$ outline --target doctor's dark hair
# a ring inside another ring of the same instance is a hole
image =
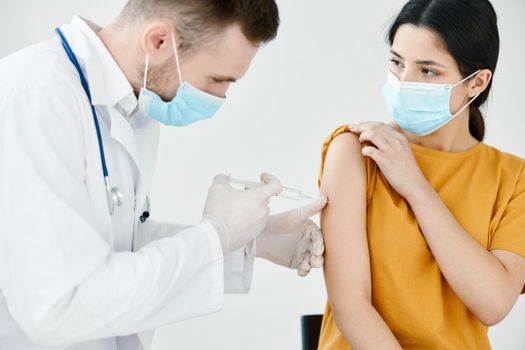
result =
[[[230,25],[235,24],[240,25],[246,38],[257,45],[272,41],[277,35],[280,22],[278,8],[275,0],[129,0],[119,17],[125,21],[131,21],[139,19],[147,20],[158,18],[172,18],[177,20],[177,31],[180,38],[179,49],[184,52],[213,40],[219,33]]]
[[[500,42],[496,13],[489,0],[410,0],[404,6],[392,25],[387,35],[387,41],[392,47],[397,31],[401,25],[407,24],[426,28],[438,34],[456,61],[464,77],[468,76],[481,69],[490,69],[494,75],[498,61]],[[487,88],[470,106],[470,114],[469,125],[470,133],[479,141],[483,140],[485,133],[485,126],[480,107],[488,98],[492,84],[492,79]]]

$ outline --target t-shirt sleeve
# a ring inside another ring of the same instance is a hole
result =
[[[320,170],[318,178],[318,185],[320,188],[324,169],[325,161],[328,150],[333,140],[338,136],[345,133],[350,132],[348,125],[343,125],[332,132],[330,136],[326,139],[322,147],[321,156],[321,163]]]
[[[502,217],[493,235],[489,250],[505,250],[513,252],[525,258],[525,179],[524,166],[522,165],[519,177],[518,177],[514,192],[505,209]]]
[[[342,134],[351,132],[348,125],[343,125],[333,131],[324,143],[322,147],[321,158],[321,163],[320,170],[318,178],[318,185],[320,188],[324,169],[325,161],[328,150],[333,140],[338,136]],[[376,176],[378,172],[378,168],[375,162],[369,157],[365,157],[366,164],[367,180],[367,204],[371,199],[372,195],[375,188]]]

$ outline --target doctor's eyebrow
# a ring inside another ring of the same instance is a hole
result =
[[[420,60],[415,62],[417,63],[415,64],[422,65],[438,66],[441,67],[445,68],[447,67],[443,65],[432,60]],[[404,59],[400,54],[393,50],[390,50],[391,53],[402,60],[404,60]]]
[[[232,77],[216,75],[211,78],[216,82],[220,83],[225,82],[233,83],[237,82],[237,79]]]

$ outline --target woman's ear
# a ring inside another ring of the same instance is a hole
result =
[[[475,75],[471,80],[469,87],[469,97],[472,98],[485,91],[489,84],[492,78],[492,72],[488,69],[483,69]]]
[[[163,63],[172,58],[173,52],[171,36],[175,29],[173,22],[165,19],[158,19],[147,24],[143,31],[141,42],[142,48],[145,54],[150,56],[150,62],[154,65],[159,63]]]

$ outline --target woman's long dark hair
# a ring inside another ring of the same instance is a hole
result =
[[[497,23],[497,15],[489,0],[410,0],[402,9],[389,30],[387,37],[388,42],[392,46],[397,31],[401,25],[408,24],[427,28],[438,34],[446,45],[450,53],[457,62],[464,77],[468,76],[481,69],[490,69],[494,75],[498,61],[500,41]],[[487,88],[470,106],[470,114],[469,125],[470,133],[479,141],[483,140],[485,133],[485,125],[480,106],[487,100],[492,84],[492,79]]]

